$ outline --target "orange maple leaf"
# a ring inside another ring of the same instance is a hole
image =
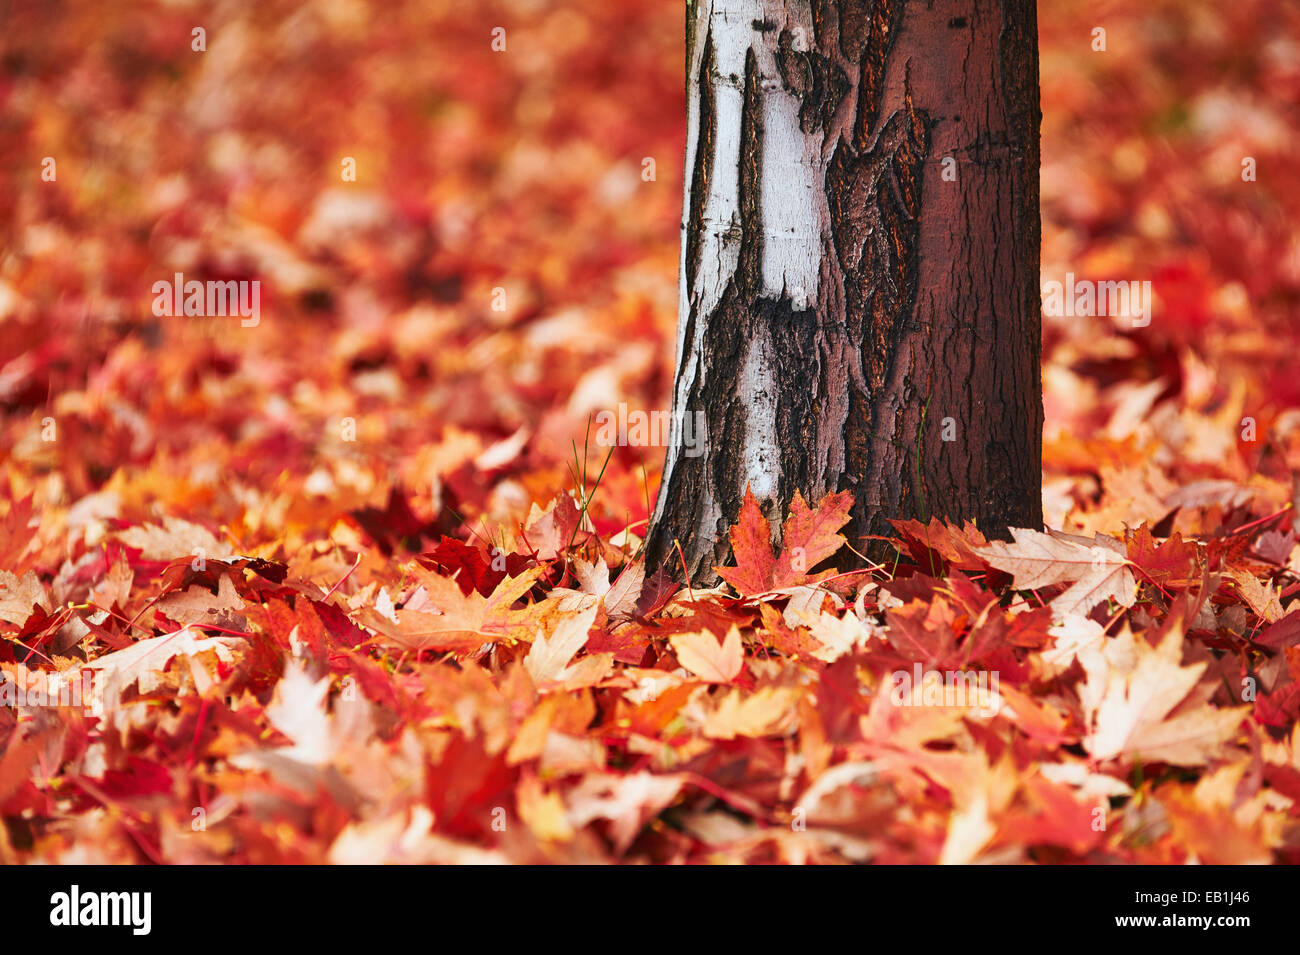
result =
[[[747,487],[737,524],[732,527],[730,536],[736,567],[714,567],[715,571],[742,595],[751,596],[803,584],[813,579],[807,571],[837,552],[847,539],[838,532],[848,521],[853,496],[847,491],[829,494],[822,499],[815,510],[809,508],[799,491],[795,491],[789,514],[782,528],[782,550],[779,557],[773,555],[770,523]]]
[[[733,625],[721,645],[712,633],[706,631],[675,635],[669,639],[681,665],[706,682],[729,683],[737,676],[743,667],[744,659],[742,642],[738,629]]]

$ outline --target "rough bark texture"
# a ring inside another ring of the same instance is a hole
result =
[[[708,580],[729,555],[728,534],[748,485],[773,518],[784,512],[796,488],[812,502],[831,491],[849,488],[856,500],[848,535],[859,550],[865,535],[889,533],[888,517],[972,519],[987,533],[1041,524],[1041,426],[1039,254],[1039,102],[1035,0],[692,0],[687,7],[688,134],[673,435],[650,533],[647,562],[681,571],[673,540],[679,541],[692,580]],[[703,455],[686,456],[680,437],[684,416],[699,412],[707,424]]]

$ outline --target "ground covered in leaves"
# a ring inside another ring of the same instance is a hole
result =
[[[1045,531],[989,543],[976,528],[899,521],[890,559],[868,572],[844,573],[843,499],[795,503],[776,554],[758,507],[746,507],[719,587],[677,587],[636,560],[662,450],[583,445],[589,420],[603,409],[665,409],[672,357],[683,124],[681,7],[650,0],[454,4],[341,0],[197,9],[162,3],[15,2],[0,14],[0,392],[0,860],[8,862],[646,861],[665,862],[1300,862],[1300,558],[1294,513],[1300,460],[1300,244],[1293,155],[1300,126],[1300,18],[1284,1],[1059,3],[1042,6],[1044,277],[1150,278],[1157,308],[1148,328],[1120,329],[1101,319],[1045,319]],[[153,317],[150,287],[174,274],[263,282],[261,321]],[[1107,52],[1091,50],[1095,26],[1107,29]]]

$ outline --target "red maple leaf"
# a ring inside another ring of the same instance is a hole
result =
[[[737,525],[731,528],[730,536],[736,567],[714,567],[718,574],[744,596],[751,596],[811,582],[810,570],[838,551],[846,539],[838,532],[848,521],[853,498],[848,491],[830,494],[822,499],[816,510],[810,509],[799,492],[795,492],[789,515],[782,528],[782,550],[779,557],[773,554],[770,523],[747,487]]]

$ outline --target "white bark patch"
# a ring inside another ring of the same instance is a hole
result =
[[[816,168],[820,145],[809,147],[809,140],[798,127],[798,102],[783,92],[773,92],[765,98],[764,112],[767,123],[764,140],[765,153],[761,176],[761,205],[764,229],[762,263],[763,295],[774,298],[789,295],[794,311],[806,311],[817,301],[822,227],[817,201],[824,197],[821,169]]]
[[[775,0],[714,0],[705,23],[712,36],[716,73],[710,79],[714,98],[716,131],[710,189],[703,208],[700,267],[690,294],[699,315],[707,315],[715,308],[737,266],[740,246],[740,160],[746,54],[754,48],[758,67],[763,120],[759,204],[764,233],[762,247],[762,295],[776,299],[789,295],[796,310],[806,310],[817,300],[822,240],[829,218],[824,192],[825,166],[822,156],[823,133],[805,134],[799,124],[799,99],[783,88],[775,55],[781,30],[790,30],[797,39],[812,35],[811,17],[807,10]],[[756,31],[752,24],[767,20],[778,28],[767,32]],[[698,89],[691,89],[692,112],[698,114]],[[689,141],[698,137],[698,115]],[[697,83],[697,63],[691,81]]]
[[[825,195],[825,165],[821,157],[823,132],[805,133],[799,123],[800,100],[783,88],[772,42],[758,44],[758,63],[762,81],[764,131],[762,147],[760,207],[764,231],[762,259],[762,286],[765,297],[778,298],[788,294],[796,311],[809,310],[817,300],[823,234],[830,220]],[[811,18],[806,10],[799,11],[809,22],[796,22],[795,4],[769,2],[768,18],[782,28],[791,31],[796,40],[812,34]],[[779,36],[779,30],[768,35]]]
[[[776,495],[780,469],[780,453],[776,438],[776,405],[777,389],[769,358],[765,353],[765,336],[751,339],[740,375],[738,391],[745,404],[745,429],[743,449],[744,481],[757,500],[770,500]]]

